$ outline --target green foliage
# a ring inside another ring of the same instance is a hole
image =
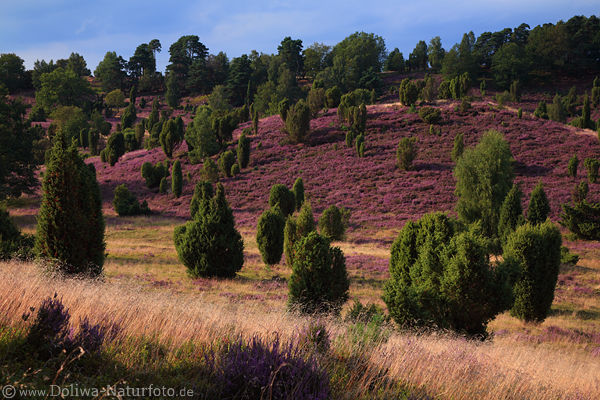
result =
[[[325,95],[325,106],[328,108],[335,108],[339,106],[341,99],[342,94],[338,86],[334,86],[326,90]]]
[[[105,92],[109,92],[115,89],[120,89],[126,77],[125,66],[126,61],[121,56],[117,56],[115,52],[107,52],[103,60],[98,65],[94,72],[94,76],[100,81],[102,88]]]
[[[211,126],[214,133],[220,145],[223,146],[227,141],[231,140],[233,132],[237,127],[238,123],[237,116],[232,112],[223,115],[219,114],[213,114],[211,117]]]
[[[149,162],[143,162],[141,169],[141,174],[145,181],[147,188],[154,188],[158,187],[162,179],[163,178],[169,176],[169,165],[167,159],[163,162],[157,162],[154,166]]]
[[[228,100],[229,94],[228,96],[227,89],[222,85],[218,85],[213,88],[213,90],[208,99],[208,105],[214,112],[221,113],[225,113],[231,111],[231,106]]]
[[[259,218],[257,227],[256,240],[264,263],[268,265],[273,265],[279,263],[283,254],[284,236],[285,219],[278,207],[274,207],[265,211]]]
[[[294,254],[295,254],[294,246],[299,239],[307,235],[308,233],[316,230],[312,208],[309,201],[305,201],[302,205],[299,213],[296,217],[292,216],[287,216],[284,232],[284,250],[287,264],[291,267],[293,263]]]
[[[125,96],[121,90],[120,89],[116,89],[106,94],[104,101],[105,105],[112,108],[117,108],[124,107],[125,105]]]
[[[168,182],[166,177],[162,177],[160,181],[159,188],[159,193],[162,194],[166,194],[168,190]]]
[[[149,214],[150,212],[146,201],[144,201],[140,204],[137,199],[136,196],[129,191],[125,184],[121,184],[116,187],[114,192],[113,205],[115,212],[120,216],[131,216],[136,215]]]
[[[355,149],[356,152],[359,157],[364,157],[364,135],[361,133],[356,137],[354,145]]]
[[[137,118],[136,108],[135,107],[134,103],[129,103],[129,104],[124,111],[121,117],[121,124],[123,129],[132,128]]]
[[[289,282],[289,308],[305,313],[312,313],[329,312],[338,313],[348,297],[349,282],[345,264],[345,258],[341,250],[337,247],[331,248],[328,240],[315,232],[310,232],[296,243],[294,247],[295,254],[292,266],[292,272]]]
[[[421,91],[421,98],[426,101],[430,102],[434,101],[437,97],[437,91],[436,84],[434,78],[430,76],[426,76],[424,80],[424,85]]]
[[[140,148],[140,144],[137,139],[136,132],[130,128],[123,130],[124,141],[125,151],[128,152],[136,150]]]
[[[246,135],[243,132],[238,139],[237,152],[237,162],[240,169],[246,168],[248,166],[250,157],[250,141]]]
[[[543,189],[543,185],[540,181],[533,190],[531,194],[530,199],[527,215],[527,219],[529,223],[533,225],[540,224],[546,221],[547,218],[550,211],[550,207],[549,202],[545,193]]]
[[[398,168],[408,171],[408,170],[412,169],[412,161],[416,158],[417,152],[416,142],[416,138],[406,138],[401,139],[397,147],[396,155]]]
[[[545,101],[541,101],[535,110],[533,115],[538,118],[547,119],[548,119],[548,115],[546,102]]]
[[[507,91],[503,91],[505,92],[498,92],[496,95],[496,101],[498,104],[498,106],[503,107],[509,100],[510,102],[511,97],[510,93]]]
[[[479,144],[473,149],[467,149],[457,163],[454,170],[454,174],[457,182],[455,192],[458,198],[457,207],[456,207],[460,220],[468,224],[480,221],[485,236],[491,238],[496,237],[500,209],[504,199],[512,186],[513,176],[512,164],[513,160],[509,145],[499,132],[491,130],[484,134]]]
[[[482,97],[484,97],[486,92],[486,81],[484,80],[482,80],[480,84],[480,92]]]
[[[454,143],[452,152],[451,157],[454,162],[457,162],[458,160],[462,155],[464,151],[464,137],[463,133],[457,133],[454,139]]]
[[[232,277],[242,268],[244,260],[242,237],[236,229],[233,214],[226,199],[223,186],[218,183],[216,193],[210,200],[204,200],[205,205],[198,208],[198,212],[193,212],[191,207],[193,219],[185,224],[176,228],[174,232],[174,241],[178,256],[188,270],[188,274],[192,277]]]
[[[180,161],[176,160],[173,165],[172,172],[171,180],[172,188],[172,193],[178,198],[181,196],[183,187],[183,177],[181,165]]]
[[[564,107],[564,104],[560,96],[558,94],[554,96],[552,105],[548,106],[548,116],[551,120],[564,123],[566,120],[566,111]]]
[[[299,100],[297,103],[290,107],[286,117],[285,124],[289,139],[294,143],[302,143],[307,141],[310,130],[310,110],[304,100]]]
[[[571,177],[576,177],[579,163],[579,159],[575,153],[569,160],[568,165],[568,175]]]
[[[419,115],[423,121],[427,123],[428,124],[438,124],[441,120],[441,112],[438,108],[430,107],[422,107],[419,111]]]
[[[8,89],[9,93],[13,94],[18,90],[30,87],[31,83],[31,76],[27,74],[24,64],[24,60],[15,54],[13,53],[0,54],[0,85],[2,85]]]
[[[134,133],[137,144],[137,148],[141,148],[142,146],[145,134],[145,120],[142,120],[141,122],[135,125]]]
[[[90,129],[88,132],[88,145],[90,152],[92,156],[98,155],[98,151],[99,135],[98,131],[94,129]]]
[[[315,118],[318,114],[324,107],[326,98],[325,97],[325,89],[321,88],[316,88],[312,87],[308,94],[307,101],[310,111],[312,118]]]
[[[259,123],[259,115],[258,111],[255,110],[252,114],[252,123],[253,131],[255,135],[258,135]]]
[[[216,183],[219,179],[219,173],[217,165],[211,158],[208,157],[204,159],[203,165],[203,169],[202,171],[205,179],[210,182],[212,183]]]
[[[403,55],[397,47],[389,53],[384,66],[384,70],[389,71],[404,72],[405,68],[405,61]]]
[[[597,183],[596,182],[598,178],[598,172],[600,165],[600,161],[596,159],[592,158],[586,158],[584,161],[584,165],[587,171],[588,177],[589,182],[592,183]]]
[[[279,102],[278,107],[278,111],[281,119],[284,124],[285,124],[287,118],[288,112],[290,108],[290,104],[289,99],[285,98]]]
[[[239,164],[235,163],[236,164],[233,164],[231,168],[231,173],[230,171],[232,178],[240,173],[240,169]]]
[[[48,114],[56,108],[60,106],[75,106],[84,108],[85,104],[89,102],[89,98],[93,93],[89,83],[74,72],[68,69],[57,68],[51,72],[45,73],[40,76],[41,87],[36,93],[36,104],[39,104]]]
[[[458,223],[441,213],[427,214],[415,222],[410,221],[403,228],[391,247],[390,272],[390,279],[385,285],[383,299],[386,304],[392,318],[402,327],[417,327],[432,326],[442,329],[449,329],[471,335],[485,335],[487,323],[498,314],[510,307],[510,290],[503,277],[504,268],[500,266],[494,267],[489,264],[487,240],[475,231],[461,232],[457,230]]]
[[[512,262],[519,266],[519,274],[514,286],[514,304],[511,310],[512,315],[522,320],[540,322],[544,320],[547,316],[554,298],[554,291],[556,286],[560,264],[562,239],[559,229],[549,221],[538,225],[524,225],[518,228],[508,239],[503,256],[508,262]]]
[[[330,240],[334,241],[343,240],[347,226],[347,222],[345,220],[341,209],[334,205],[332,205],[324,210],[319,220],[319,228],[320,234]]]
[[[86,274],[97,275],[101,273],[104,260],[104,229],[105,229],[100,191],[93,168],[86,165],[78,153],[77,148],[73,145],[68,146],[64,135],[60,133],[55,138],[53,147],[50,153],[42,184],[42,203],[38,214],[35,250],[38,256],[49,260],[58,271],[70,274]]]
[[[574,185],[574,187],[572,191],[572,200],[573,204],[576,204],[583,201],[587,199],[587,196],[589,192],[589,186],[587,182],[586,181],[582,181],[579,183]]]
[[[212,121],[212,109],[207,106],[199,106],[193,120],[187,127],[184,137],[190,153],[190,159],[200,159],[217,154],[220,148],[215,131],[213,130]]]
[[[418,98],[419,94],[419,90],[415,83],[406,77],[401,83],[399,87],[399,99],[402,104],[406,106],[410,106],[415,104]]]
[[[175,119],[172,118],[166,121],[163,125],[159,136],[159,140],[162,148],[164,152],[167,157],[171,158],[175,149],[180,145],[184,138],[184,125],[183,121],[181,117],[178,117]]]
[[[518,80],[513,80],[510,86],[509,90],[510,98],[512,102],[519,102],[521,98],[521,90],[520,85]]]
[[[571,205],[567,204],[563,204],[563,213],[561,216],[560,224],[568,229],[579,238],[589,240],[600,240],[600,203],[590,203],[584,200]]]
[[[94,129],[99,133],[104,136],[108,136],[112,128],[112,125],[104,119],[100,113],[96,111],[94,111],[91,116],[91,125],[92,129]]]
[[[517,113],[517,117],[518,119],[522,119],[522,117],[523,111],[521,107],[519,107]]]
[[[304,204],[305,196],[303,180],[300,176],[295,181],[292,188],[292,191],[294,195],[295,201],[295,208],[298,212],[301,209],[303,202]]]
[[[153,127],[156,123],[158,123],[160,117],[159,114],[159,106],[160,108],[158,97],[155,97],[152,103],[152,109],[148,117],[147,123],[146,127],[148,131],[151,131]]]
[[[87,117],[83,110],[78,107],[72,106],[59,106],[49,115],[58,129],[64,133],[69,140],[78,140],[82,129],[88,129],[89,125],[87,121]]]
[[[36,163],[34,156],[36,140],[41,139],[36,131],[25,118],[26,108],[22,102],[8,98],[5,94],[0,93],[0,200],[8,196],[18,197],[23,193],[32,193],[37,185],[37,180],[35,175]]]
[[[577,264],[579,260],[579,256],[576,254],[570,253],[569,249],[565,246],[561,246],[561,259],[560,261],[561,265],[568,265],[573,266]]]
[[[219,166],[224,175],[228,177],[231,177],[231,170],[232,166],[236,163],[236,157],[233,152],[234,151],[228,150],[224,152],[223,152],[219,158]]]
[[[284,217],[292,214],[296,208],[296,199],[294,193],[288,189],[285,185],[281,184],[276,184],[271,187],[270,191],[269,202],[269,206],[272,208],[278,205]]]
[[[595,129],[595,123],[591,120],[590,105],[590,101],[589,97],[586,92],[583,103],[582,112],[580,126],[580,128],[587,129]]]
[[[214,191],[211,182],[205,181],[201,181],[196,184],[192,198],[190,204],[190,215],[193,220],[197,220],[201,218],[209,212],[210,206],[210,200],[214,195]]]
[[[520,188],[517,184],[513,184],[511,189],[506,196],[502,204],[500,211],[498,227],[498,234],[501,244],[506,244],[507,239],[517,228],[525,223],[525,219],[523,216],[521,201],[523,194]]]
[[[119,159],[125,152],[125,145],[124,136],[122,132],[115,132],[108,138],[106,148],[100,153],[104,153],[104,157],[109,164],[113,166],[117,163]]]

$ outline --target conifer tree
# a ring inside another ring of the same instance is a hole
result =
[[[105,247],[104,238],[105,225],[102,210],[102,201],[93,165],[86,165],[73,144],[68,147],[65,135],[59,132],[54,140],[53,148],[50,153],[42,185],[42,201],[37,220],[37,228],[35,250],[38,256],[49,260],[54,268],[62,273],[99,275],[102,271]]]
[[[539,224],[545,222],[548,216],[550,209],[549,202],[545,193],[543,189],[543,185],[541,181],[540,181],[533,190],[531,194],[528,210],[527,216],[528,222],[534,225]]]
[[[298,212],[300,210],[305,198],[303,181],[301,177],[298,177],[294,183],[293,187],[292,188],[292,192],[294,193],[295,201],[295,208]]]
[[[283,253],[285,220],[278,206],[267,210],[259,217],[256,236],[257,243],[264,263],[268,265],[273,265],[279,263]]]
[[[172,185],[172,193],[178,198],[181,196],[183,183],[183,178],[181,166],[180,161],[176,160],[173,165],[171,181]]]
[[[521,204],[521,199],[523,194],[517,184],[513,184],[511,189],[505,198],[500,211],[498,227],[498,236],[502,244],[506,243],[506,241],[509,235],[516,230],[516,228],[523,224],[525,221]]]
[[[571,158],[568,163],[568,172],[569,176],[574,177],[576,177],[579,163],[578,157],[575,153]]]
[[[459,133],[455,136],[454,140],[454,144],[452,154],[451,156],[453,161],[456,162],[458,161],[464,151],[464,137],[463,133]]]
[[[284,250],[286,258],[286,262],[291,268],[293,261],[295,243],[301,238],[311,232],[316,230],[314,218],[311,205],[309,201],[304,201],[297,217],[290,216],[287,218],[284,230]]]
[[[242,133],[238,140],[237,153],[237,159],[240,169],[246,168],[248,166],[250,157],[250,141],[244,133]]]

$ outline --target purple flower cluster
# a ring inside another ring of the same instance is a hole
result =
[[[328,374],[317,362],[316,359],[308,357],[294,344],[282,344],[277,336],[273,340],[268,342],[254,336],[248,344],[240,339],[228,346],[220,357],[214,355],[208,358],[208,364],[212,368],[216,383],[216,387],[220,389],[217,397],[231,399],[257,399],[261,398],[280,399],[314,400],[327,399],[330,395]]]

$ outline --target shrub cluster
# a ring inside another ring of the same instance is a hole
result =
[[[422,107],[419,111],[419,115],[423,121],[427,123],[428,124],[438,124],[441,120],[441,112],[438,108],[430,107]]]
[[[296,208],[296,198],[293,192],[288,189],[285,185],[281,184],[276,184],[271,187],[269,199],[269,206],[272,208],[278,205],[284,217],[286,217],[292,214]]]
[[[411,106],[415,104],[418,98],[419,94],[419,89],[416,84],[406,77],[401,83],[399,87],[399,101],[405,106]]]
[[[286,262],[290,267],[292,266],[295,252],[294,247],[298,241],[309,233],[315,231],[315,223],[310,202],[307,201],[302,204],[299,214],[295,217],[290,215],[286,220],[284,231],[284,250],[286,258]]]
[[[345,209],[341,209],[334,205],[332,205],[324,210],[319,220],[319,230],[321,234],[328,239],[333,241],[338,240],[342,240],[344,237],[348,222],[349,215]]]
[[[299,100],[297,103],[290,107],[287,113],[285,121],[285,127],[291,142],[296,143],[301,143],[307,140],[310,129],[310,109],[304,100]]]
[[[148,214],[150,213],[147,202],[145,200],[141,203],[139,203],[135,195],[129,191],[125,184],[121,184],[116,187],[114,192],[113,205],[116,213],[120,216],[128,216]]]
[[[162,162],[157,162],[154,166],[149,162],[143,162],[141,169],[141,175],[144,179],[147,187],[150,188],[155,188],[159,186],[161,182],[161,180],[169,175],[169,163],[166,159]]]
[[[396,158],[397,156],[397,167],[404,170],[408,170],[412,169],[412,162],[416,157],[417,153],[416,142],[416,138],[410,138],[406,137],[401,139],[397,147]]]
[[[125,152],[125,142],[123,133],[119,131],[115,132],[108,138],[106,148],[101,151],[100,156],[102,162],[108,162],[112,166],[114,166],[118,160]]]

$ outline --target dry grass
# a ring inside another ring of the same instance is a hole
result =
[[[370,384],[367,377],[380,368],[387,367],[386,378],[417,388],[422,388],[440,398],[457,399],[560,399],[568,398],[595,399],[600,391],[600,358],[587,353],[552,347],[516,342],[509,336],[482,343],[444,336],[393,333],[388,341],[362,354],[370,361],[367,373],[357,374],[355,383]],[[22,324],[20,316],[30,308],[37,306],[43,298],[57,292],[75,320],[86,315],[94,322],[115,321],[121,325],[123,336],[155,336],[157,340],[175,348],[189,340],[201,343],[209,343],[230,333],[239,333],[247,337],[255,335],[271,338],[275,331],[284,339],[294,337],[306,320],[285,312],[282,307],[276,306],[270,309],[250,303],[223,301],[207,302],[204,296],[184,293],[175,294],[170,290],[149,290],[128,282],[96,282],[51,279],[39,274],[33,264],[3,263],[0,268],[0,324]],[[346,327],[335,321],[328,321],[331,335],[341,337],[341,346],[348,345],[348,351],[358,351],[345,341]]]

